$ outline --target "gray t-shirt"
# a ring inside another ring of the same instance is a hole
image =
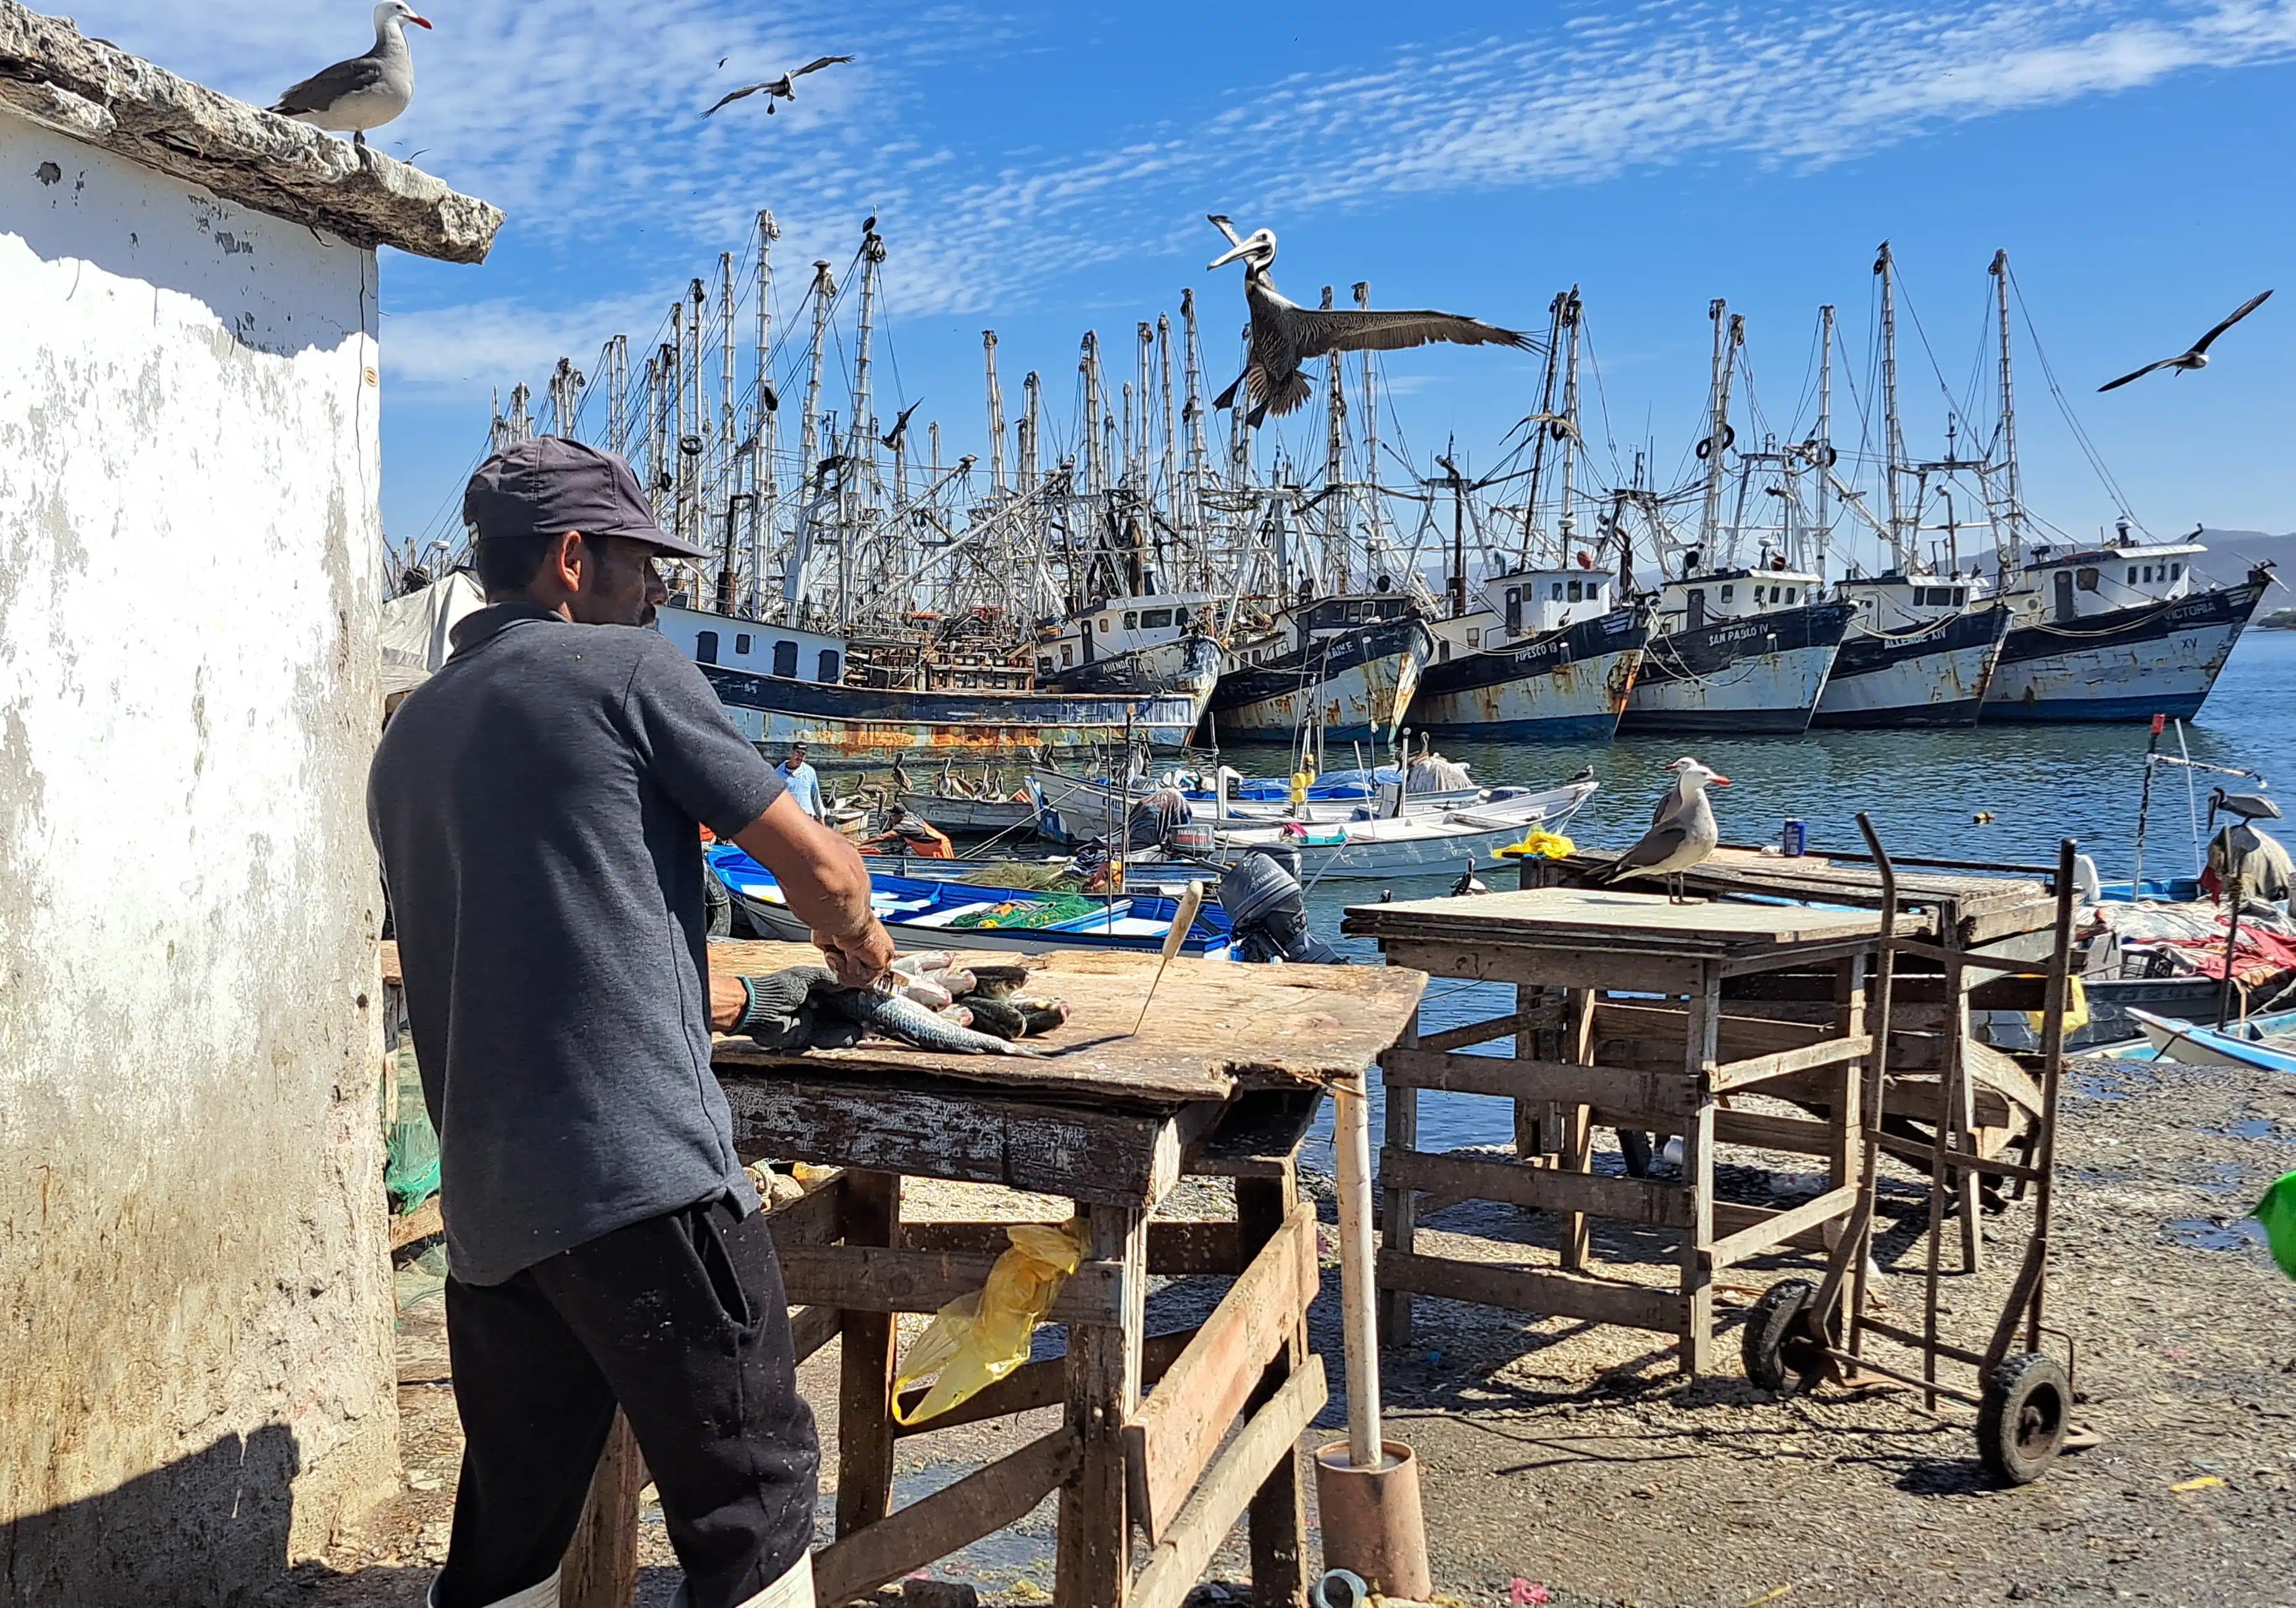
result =
[[[703,878],[697,822],[726,838],[749,825],[783,789],[780,778],[730,723],[706,680],[662,636],[644,628],[576,625],[530,604],[491,605],[455,627],[452,658],[405,701],[384,734],[369,777],[369,815],[396,920],[407,1005],[430,1114],[440,1136],[445,1227],[455,1276],[471,1284],[496,1284],[543,1259],[633,1223],[733,1192],[755,1205],[733,1144],[729,1110],[710,1068]]]

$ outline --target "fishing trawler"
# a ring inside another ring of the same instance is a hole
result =
[[[1048,691],[1141,696],[1185,693],[1207,699],[1223,670],[1223,658],[1212,631],[1219,600],[1203,592],[1119,596],[1040,633],[1032,649],[1037,686]]]
[[[1413,599],[1399,591],[1317,598],[1283,609],[1263,629],[1239,636],[1227,649],[1226,665],[1206,704],[1205,723],[1216,739],[1291,740],[1302,727],[1317,727],[1327,739],[1390,744],[1397,739],[1434,645],[1433,635]]]
[[[1810,722],[1817,727],[1973,726],[2001,659],[2013,619],[2007,607],[1985,596],[1982,582],[1968,577],[1891,574],[1848,577],[1837,585],[1837,595],[1856,610]]]
[[[2114,543],[2092,549],[2036,546],[2005,597],[2016,616],[1979,718],[1987,723],[2135,720],[2160,714],[2187,720],[2200,710],[2233,647],[2270,585],[2270,565],[2259,565],[2237,586],[2195,587],[2190,562],[2208,550],[2197,543],[2144,545],[2130,543],[2125,521]]]
[[[1577,569],[1529,569],[1494,577],[1483,582],[1482,592],[1499,604],[1432,623],[1436,656],[1422,672],[1409,716],[1413,727],[1444,737],[1603,741],[1614,734],[1628,703],[1650,636],[1649,619],[1637,609],[1615,605],[1611,579],[1594,570],[1590,554]]]

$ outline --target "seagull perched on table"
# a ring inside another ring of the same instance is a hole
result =
[[[1661,876],[1667,879],[1671,902],[1685,903],[1682,874],[1708,858],[1718,844],[1718,827],[1705,790],[1710,785],[1730,786],[1729,779],[1686,755],[1664,767],[1677,773],[1677,783],[1662,796],[1653,812],[1651,827],[1642,839],[1596,875],[1597,885],[1609,885],[1632,877]]]
[[[817,58],[805,66],[787,71],[777,78],[748,85],[727,94],[704,112],[706,118],[732,102],[762,92],[769,97],[766,111],[769,116],[776,111],[774,102],[778,99],[794,100],[793,79],[833,65],[853,62],[852,55],[829,55]]]
[[[382,0],[373,9],[374,44],[365,53],[334,64],[285,91],[269,111],[331,132],[352,131],[354,145],[365,146],[365,131],[390,122],[406,111],[414,94],[413,58],[403,30],[407,22],[430,30],[433,25],[403,0]]]
[[[1232,249],[1208,265],[1212,270],[1241,259],[1245,265],[1245,291],[1251,320],[1248,365],[1244,373],[1214,400],[1215,407],[1230,407],[1239,387],[1246,388],[1251,408],[1247,423],[1256,428],[1269,411],[1281,415],[1295,411],[1308,398],[1310,384],[1300,371],[1303,361],[1341,351],[1403,349],[1438,341],[1468,345],[1496,343],[1522,349],[1537,349],[1529,337],[1468,317],[1431,310],[1306,309],[1276,291],[1269,274],[1278,249],[1274,231],[1262,227],[1248,237],[1239,236],[1228,217],[1208,214],[1209,220],[1230,241]]]
[[[2152,363],[2099,387],[2100,393],[2119,388],[2161,369],[2174,368],[2181,372],[2203,368],[2208,363],[2207,351],[2211,343],[2235,324],[2253,311],[2274,293],[2268,289],[2252,298],[2206,332],[2185,353]]]

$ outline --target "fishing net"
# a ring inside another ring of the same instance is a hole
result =
[[[952,929],[1042,929],[1092,915],[1103,907],[1099,901],[1078,896],[1053,893],[1028,901],[1012,901],[955,916],[946,924]]]
[[[391,1073],[397,1087],[385,1089],[386,1165],[384,1180],[393,1212],[402,1215],[413,1211],[439,1190],[440,1163],[439,1138],[429,1120],[412,1040],[403,1038],[394,1055]]]

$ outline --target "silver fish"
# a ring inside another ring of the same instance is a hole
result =
[[[840,993],[834,997],[840,1007],[876,1033],[922,1048],[947,1053],[1042,1056],[1048,1052],[960,1026],[901,995],[864,989]]]

